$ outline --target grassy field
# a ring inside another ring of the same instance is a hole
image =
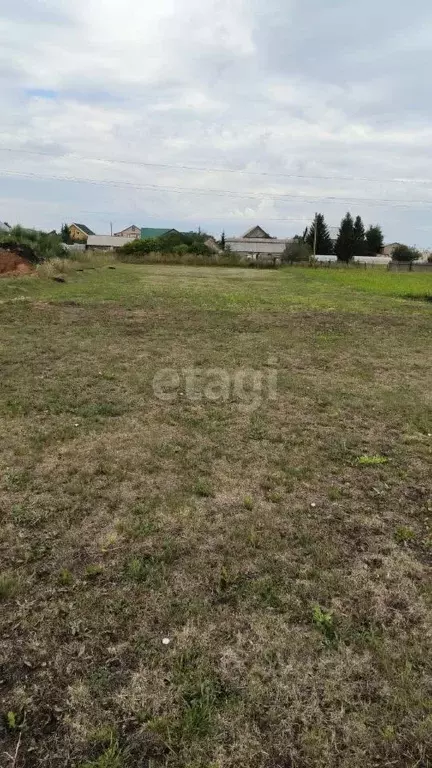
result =
[[[373,767],[428,768],[432,763],[430,559],[431,549],[432,351],[432,276],[371,270],[293,269],[270,271],[109,264],[68,274],[63,285],[41,276],[0,280],[1,360],[0,441],[0,766],[7,768],[162,768],[348,768]]]

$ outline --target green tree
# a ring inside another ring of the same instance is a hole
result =
[[[333,254],[333,244],[323,214],[317,214],[306,236],[305,241],[314,252],[314,246],[316,246],[315,253],[321,255]],[[316,229],[316,241],[315,238],[315,227]]]
[[[70,228],[67,224],[63,224],[61,228],[61,238],[62,242],[66,244],[70,244],[72,241],[71,235]]]
[[[225,233],[223,230],[220,241],[220,246],[221,250],[225,250],[226,243],[225,238]]]
[[[354,225],[354,235],[355,239],[356,247],[355,255],[364,255],[366,251],[366,244],[365,229],[361,217],[358,215],[355,220]]]
[[[352,260],[356,252],[356,242],[353,219],[350,213],[348,212],[341,222],[338,236],[335,247],[335,252],[339,260],[347,263]]]
[[[383,249],[384,245],[384,238],[382,230],[379,225],[375,225],[368,228],[366,235],[366,250],[369,255],[376,255],[381,253]]]
[[[400,244],[394,250],[392,256],[392,261],[403,262],[413,262],[421,257],[421,253],[417,249],[410,247],[406,245]]]

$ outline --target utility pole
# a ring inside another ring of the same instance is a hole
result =
[[[318,216],[317,212],[315,215],[314,228],[314,239],[313,254],[314,258],[316,257],[317,237],[317,214]]]
[[[111,221],[110,223],[110,227],[111,237],[113,234],[113,226]]]

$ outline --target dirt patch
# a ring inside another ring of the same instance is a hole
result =
[[[0,248],[0,275],[9,275],[14,274],[19,275],[31,273],[34,268],[29,262],[19,255],[11,251]]]

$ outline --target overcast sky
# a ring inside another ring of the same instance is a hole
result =
[[[99,233],[109,233],[111,220],[115,231],[133,223],[142,226],[168,226],[240,234],[257,222],[276,235],[290,235],[303,230],[316,211],[324,212],[329,225],[337,225],[347,209],[362,215],[366,224],[382,223],[387,242],[399,240],[423,247],[432,246],[432,104],[430,93],[432,34],[432,4],[427,0],[195,0],[0,0],[0,220],[57,229],[63,221],[83,222]]]

